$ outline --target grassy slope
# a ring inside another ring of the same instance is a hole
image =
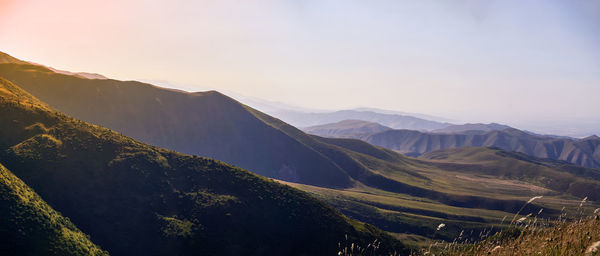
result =
[[[83,120],[104,126],[146,143],[188,154],[210,157],[243,167],[265,176],[292,181],[325,186],[342,187],[350,185],[351,181],[343,169],[334,161],[256,118],[241,104],[232,99],[217,92],[188,93],[160,88],[137,82],[127,82],[112,80],[92,80],[54,73],[44,67],[10,64],[1,64],[0,74],[60,111]]]
[[[109,255],[90,241],[88,237],[76,228],[74,224],[53,209],[40,198],[35,192],[0,164],[0,255],[7,255]]]
[[[582,255],[591,256],[600,255],[600,219],[598,215],[590,217],[583,217],[574,221],[545,220],[541,219],[531,218],[520,225],[507,229],[480,242],[472,244],[467,242],[460,241],[450,244],[442,244],[433,249],[435,255],[462,255],[466,256],[489,255],[495,255],[499,256],[510,255]]]
[[[51,205],[73,221],[97,243],[114,255],[149,254],[167,255],[197,253],[213,255],[261,255],[268,254],[291,255],[326,255],[336,253],[338,243],[347,233],[351,240],[366,242],[376,238],[388,241],[392,249],[403,250],[403,246],[371,226],[351,221],[325,204],[302,192],[217,161],[205,158],[188,156],[143,144],[104,128],[79,121],[54,111],[6,80],[0,80],[0,160],[20,178],[33,188]]]
[[[431,152],[421,157],[432,160],[431,163],[442,168],[450,170],[460,170],[461,172],[482,175],[489,175],[503,179],[518,180],[523,181],[559,192],[563,192],[580,198],[587,197],[591,200],[600,201],[600,170],[594,169],[590,169],[572,165],[565,162],[546,159],[540,159],[520,153],[503,151],[498,149],[486,149],[475,147],[469,147],[465,148],[449,149]]]
[[[588,169],[562,162],[542,160],[521,154],[486,148],[462,148],[447,152],[442,151],[426,155],[434,158],[449,157],[443,160],[409,159],[406,168],[426,177],[429,181],[419,185],[420,180],[414,179],[413,185],[455,194],[471,195],[476,194],[488,198],[525,201],[534,196],[544,195],[544,198],[526,207],[522,214],[537,212],[540,208],[544,208],[543,216],[556,216],[563,206],[577,206],[583,197],[597,200],[598,170]],[[493,225],[498,227],[504,217],[514,215],[510,211],[499,209],[463,207],[450,204],[439,199],[414,196],[404,193],[396,193],[376,189],[366,186],[358,186],[348,189],[330,189],[298,184],[289,184],[298,188],[315,194],[335,206],[347,215],[373,224],[385,230],[398,233],[409,233],[445,239],[453,239],[462,229],[473,230],[475,234]],[[397,172],[382,173],[387,177],[409,181],[404,177],[397,177]],[[447,228],[439,232],[434,231],[439,223],[445,223]],[[523,202],[515,207],[520,208]]]

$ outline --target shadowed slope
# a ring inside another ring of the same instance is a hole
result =
[[[351,183],[347,174],[335,162],[280,131],[264,123],[253,115],[242,105],[230,98],[214,91],[201,93],[188,93],[160,88],[147,84],[136,82],[125,82],[113,80],[93,80],[58,74],[39,66],[13,65],[0,65],[0,75],[5,75],[26,90],[58,110],[83,120],[102,125],[147,143],[185,153],[210,157],[243,167],[265,176],[292,181],[325,186],[347,186]]]
[[[46,204],[35,192],[0,164],[0,255],[62,255],[66,256],[75,255],[109,255],[89,240],[89,238],[78,229],[66,218]]]
[[[371,226],[350,221],[325,204],[304,193],[218,161],[205,158],[188,156],[143,144],[101,127],[88,124],[58,113],[30,97],[18,97],[26,94],[10,83],[0,79],[0,88],[7,92],[0,96],[0,158],[16,175],[33,188],[51,205],[73,221],[97,243],[114,255],[183,255],[192,254],[215,255],[331,255],[337,251],[337,244],[347,233],[351,240],[367,243],[377,238],[388,241],[394,249],[403,250],[403,246]]]

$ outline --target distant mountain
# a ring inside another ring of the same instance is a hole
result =
[[[283,111],[269,113],[272,115],[296,127],[306,127],[339,122],[345,120],[359,120],[376,123],[396,129],[430,130],[445,128],[452,124],[427,120],[407,115],[391,114],[386,114],[369,111],[347,110],[343,110],[339,111],[322,113],[310,113],[295,111]]]
[[[67,75],[77,76],[82,78],[91,79],[99,79],[104,80],[108,79],[108,78],[100,74],[95,73],[81,72],[73,72],[55,69],[51,67],[46,67],[49,69],[53,71],[54,72]]]
[[[323,125],[308,127],[302,130],[308,133],[324,137],[343,138],[348,137],[350,138],[359,134],[365,134],[383,132],[383,131],[392,130],[392,128],[381,125],[377,123],[370,122],[358,120],[345,120],[336,123]]]
[[[444,133],[438,132],[423,132],[411,130],[387,130],[379,132],[365,133],[356,133],[352,128],[338,129],[338,124],[320,125],[318,130],[313,128],[306,129],[307,132],[317,135],[339,138],[352,138],[359,139],[378,146],[387,148],[411,156],[418,156],[425,153],[441,149],[471,146],[497,147],[506,150],[524,153],[532,156],[566,161],[575,164],[591,168],[600,168],[600,138],[593,136],[582,139],[575,139],[567,137],[548,136],[538,135],[512,128],[508,128],[501,130],[493,130],[503,128],[503,125],[493,124],[476,124],[461,126],[455,126],[447,130],[452,132]],[[470,130],[471,128],[488,129],[489,131]],[[355,128],[361,125],[354,125]]]
[[[53,209],[28,186],[11,172],[0,164],[0,254],[5,255],[102,255],[109,255],[90,241],[88,236],[82,233],[69,219],[64,217]]]
[[[384,114],[401,115],[407,116],[411,116],[427,120],[435,121],[440,122],[445,122],[452,123],[457,121],[455,120],[454,120],[437,116],[410,112],[406,112],[400,111],[390,110],[375,108],[366,107],[362,107],[360,108],[356,108],[351,110],[360,111],[367,111]]]
[[[479,131],[483,132],[494,131],[500,131],[505,129],[512,128],[512,127],[505,125],[494,123],[485,124],[481,123],[466,123],[468,124],[456,125],[451,125],[447,127],[440,129],[436,129],[430,132],[439,133],[462,133],[470,131]]]
[[[95,242],[114,255],[325,255],[336,254],[339,244],[347,234],[351,242],[366,244],[376,239],[385,240],[388,245],[383,251],[405,250],[404,246],[375,228],[346,218],[328,206],[305,193],[216,160],[183,154],[146,145],[102,127],[77,120],[56,111],[13,84],[0,78],[0,158],[3,164],[41,196],[50,205],[72,221]],[[75,233],[69,235],[87,245],[86,237]],[[0,234],[10,236],[9,231],[0,228]],[[3,199],[9,192],[4,191],[1,195]],[[23,210],[18,209],[17,214],[25,214]],[[69,221],[59,220],[66,226]],[[68,229],[77,231],[71,224]],[[31,197],[31,191],[24,194]],[[7,220],[0,218],[0,224]],[[49,227],[55,230],[61,226]],[[30,232],[26,229],[17,232]]]

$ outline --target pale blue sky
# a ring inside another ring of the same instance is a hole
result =
[[[196,85],[197,90],[210,89],[223,90],[311,108],[337,109],[364,106],[430,114],[468,121],[495,121],[522,126],[526,123],[600,121],[600,0],[540,1],[329,1],[325,0],[303,1],[150,1],[0,0],[0,49],[17,57],[67,70],[97,72],[116,79],[168,80],[175,83]]]

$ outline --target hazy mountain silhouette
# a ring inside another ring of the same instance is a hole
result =
[[[378,113],[370,110],[342,110],[333,112],[317,113],[309,113],[297,111],[287,111],[271,112],[270,114],[296,127],[306,127],[326,124],[339,122],[345,120],[360,120],[369,122],[373,122],[396,129],[430,130],[445,128],[452,124],[427,120],[407,115]]]
[[[439,129],[432,130],[431,132],[438,133],[458,133],[472,131],[481,131],[485,132],[489,131],[502,130],[507,129],[512,127],[496,123],[485,124],[481,123],[466,123],[468,124],[455,125],[451,125],[447,127]]]
[[[303,129],[305,132],[316,135],[326,137],[332,137],[343,138],[350,134],[349,138],[358,134],[366,134],[382,132],[388,130],[392,130],[392,128],[381,125],[377,123],[370,122],[359,120],[346,120],[331,124],[314,126]]]

